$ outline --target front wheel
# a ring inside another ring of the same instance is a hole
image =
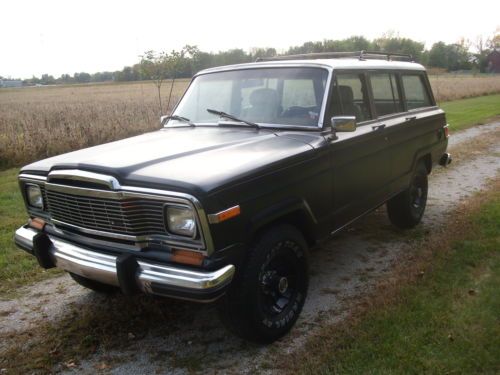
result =
[[[427,169],[423,162],[419,162],[413,174],[410,185],[407,189],[390,199],[387,203],[387,210],[390,221],[396,226],[403,229],[407,229],[412,228],[418,224],[421,220],[425,210],[427,200],[428,188],[428,176]]]
[[[218,309],[221,319],[232,332],[245,339],[260,343],[270,343],[285,335],[292,327],[296,321],[302,309],[307,294],[308,282],[307,244],[299,231],[290,225],[280,225],[269,230],[257,240],[251,250],[245,266],[226,294],[218,303]]]

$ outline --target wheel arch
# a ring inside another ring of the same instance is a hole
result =
[[[423,161],[425,166],[427,170],[427,173],[430,174],[432,170],[432,157],[430,153],[427,153],[420,157],[417,161],[417,164],[420,160]]]
[[[301,232],[308,245],[311,246],[316,243],[316,234],[315,229],[317,222],[312,211],[306,201],[302,199],[294,199],[271,206],[260,212],[251,219],[250,239],[254,239],[273,227],[282,224],[288,224],[294,226],[297,230]]]

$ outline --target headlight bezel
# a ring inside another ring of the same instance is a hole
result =
[[[164,223],[165,229],[169,235],[176,236],[183,238],[188,238],[193,239],[197,238],[199,225],[196,212],[192,207],[187,205],[169,204],[165,204],[163,209],[164,217]],[[170,216],[177,211],[177,217],[183,211],[189,213],[185,217],[180,219],[181,221],[192,220],[192,229],[179,229],[171,226],[174,224]]]
[[[42,189],[40,185],[32,183],[29,183],[25,185],[24,190],[25,188],[26,201],[29,207],[33,209],[44,211],[45,210],[45,206],[43,196]],[[30,193],[34,191],[38,193],[38,197],[34,198],[39,200],[39,202],[37,202],[33,199],[32,198],[32,193]]]

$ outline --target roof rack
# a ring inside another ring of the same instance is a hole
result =
[[[297,60],[308,59],[321,59],[344,58],[356,57],[360,60],[375,59],[384,59],[391,62],[393,60],[415,62],[411,54],[405,54],[376,51],[357,51],[355,52],[330,52],[312,53],[289,55],[284,55],[272,57],[260,57],[256,59],[256,62],[265,61]]]

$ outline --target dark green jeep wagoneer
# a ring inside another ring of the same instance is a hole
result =
[[[360,52],[286,56],[245,64],[208,69],[197,74],[171,115],[162,119],[162,130],[38,161],[21,169],[19,179],[30,221],[16,231],[15,240],[18,246],[34,255],[43,268],[58,267],[67,271],[77,283],[99,292],[143,293],[206,302],[216,301],[222,319],[233,332],[247,339],[260,342],[271,342],[289,332],[301,312],[308,291],[308,248],[370,211],[386,203],[390,221],[402,228],[410,228],[418,224],[425,210],[428,187],[427,177],[435,164],[447,165],[452,158],[446,153],[448,130],[444,112],[437,107],[424,68],[401,55]]]

